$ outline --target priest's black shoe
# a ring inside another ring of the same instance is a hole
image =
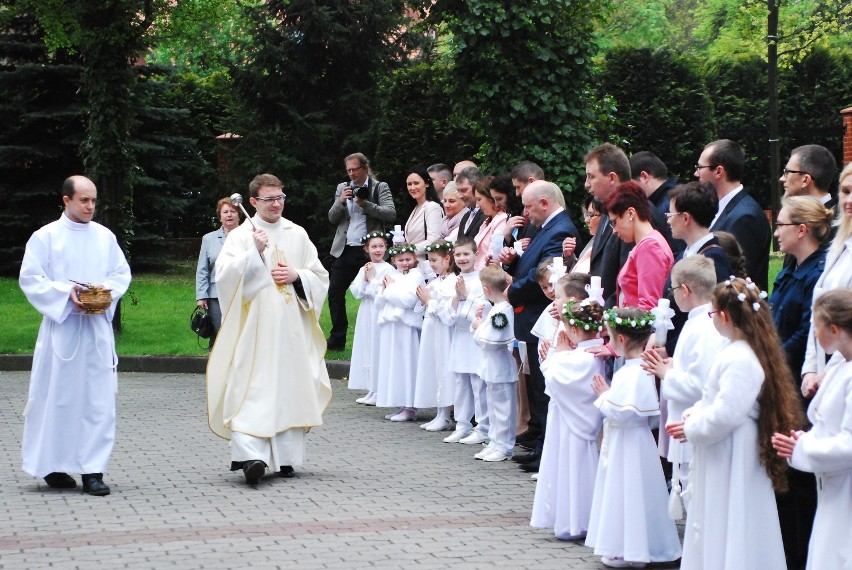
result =
[[[280,471],[276,474],[282,478],[291,478],[295,477],[295,472],[293,466],[281,466]]]
[[[103,473],[94,473],[90,474],[82,474],[83,492],[95,496],[105,496],[110,494],[110,487],[102,482]]]
[[[541,456],[541,451],[531,451],[530,453],[514,455],[511,460],[522,465],[531,463],[540,460]]]
[[[341,351],[345,350],[345,341],[341,342],[328,338],[327,341],[327,350]]]
[[[63,472],[53,472],[43,477],[47,485],[52,488],[63,489],[68,489],[75,488],[77,485],[73,477]]]
[[[263,461],[257,460],[252,460],[250,461],[246,461],[243,466],[243,470],[247,484],[253,485],[257,484],[265,472],[266,465]]]
[[[528,473],[537,473],[539,470],[540,460],[536,460],[526,464],[520,465],[520,469]]]

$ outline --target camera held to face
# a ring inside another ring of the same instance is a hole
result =
[[[369,196],[369,187],[365,186],[359,186],[353,182],[354,183],[350,183],[350,187],[353,191],[353,196],[362,199],[367,199]]]

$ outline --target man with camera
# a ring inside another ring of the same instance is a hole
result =
[[[334,201],[328,213],[329,221],[337,227],[330,253],[336,259],[331,267],[328,300],[332,326],[328,341],[328,350],[344,350],[348,327],[345,300],[346,291],[360,269],[369,260],[360,241],[367,233],[384,230],[386,225],[393,225],[396,213],[390,189],[387,183],[376,180],[372,175],[367,157],[359,152],[345,157],[345,166],[349,181],[337,185]]]

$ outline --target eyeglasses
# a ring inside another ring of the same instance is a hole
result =
[[[792,170],[785,167],[785,168],[782,169],[782,176],[786,176],[789,174],[793,174],[810,175],[808,172],[796,170]]]
[[[592,219],[596,217],[599,217],[603,214],[597,213],[593,213],[595,214],[590,213],[586,213],[585,215],[584,213],[584,221],[588,222]]]
[[[676,216],[686,214],[686,212],[673,212],[675,213],[669,212],[665,212],[664,215],[668,221],[669,220]]]
[[[669,287],[668,292],[669,294],[673,294],[676,289],[680,289],[681,287],[685,287],[685,284],[681,284],[681,285]]]
[[[259,197],[255,200],[267,203],[267,204],[271,204],[279,202],[284,203],[286,199],[286,194],[281,194],[281,195],[269,197],[261,198]]]
[[[793,223],[795,222],[788,223],[776,222],[775,225],[776,228],[787,226],[797,226],[802,224],[800,223]]]
[[[699,170],[706,168],[713,168],[713,166],[711,165],[705,165],[695,164],[694,167],[695,170]]]
[[[346,172],[349,173],[353,173],[365,167],[362,165],[354,168],[346,168]]]
[[[708,312],[708,317],[713,318],[713,316],[720,312],[719,310],[712,310]]]

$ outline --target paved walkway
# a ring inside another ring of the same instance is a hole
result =
[[[113,492],[106,498],[90,497],[75,491],[55,491],[20,471],[21,412],[25,404],[28,372],[0,372],[0,404],[3,410],[0,428],[0,506],[8,514],[0,532],[0,568],[276,568],[536,568],[604,568],[590,550],[576,543],[557,541],[547,529],[532,529],[528,524],[535,485],[509,462],[486,464],[472,459],[476,447],[441,443],[442,435],[426,433],[414,423],[394,424],[383,419],[384,410],[359,406],[341,381],[333,381],[334,398],[325,415],[326,424],[309,434],[307,463],[293,480],[268,476],[255,488],[245,485],[242,474],[228,472],[229,448],[207,428],[202,374],[119,373],[118,439],[107,480]]]

